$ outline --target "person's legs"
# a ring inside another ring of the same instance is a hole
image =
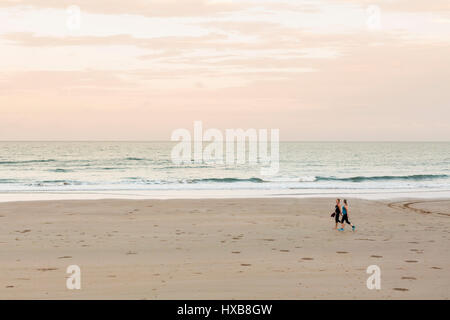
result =
[[[341,227],[337,230],[342,231],[344,230],[343,227],[343,220],[339,220],[338,218],[337,222],[341,223]],[[344,219],[344,217],[346,216],[342,215],[342,219]]]
[[[348,215],[345,215],[342,221],[343,223],[344,222],[344,218],[346,222],[346,223],[350,225],[352,228],[352,230],[355,230],[355,226],[348,220]],[[343,224],[342,222],[342,226]]]
[[[338,225],[339,221],[340,223],[339,218],[339,214],[336,214],[335,217],[335,229],[337,229]]]
[[[348,215],[345,215],[344,221],[348,224],[351,224],[348,219]]]
[[[347,219],[347,223],[351,225],[353,231],[354,229],[355,231],[355,226],[348,220],[348,216]]]
[[[344,229],[344,221],[348,224],[350,224],[353,228],[353,226],[348,219],[348,215],[346,214],[344,215],[343,216],[341,222],[341,229]]]

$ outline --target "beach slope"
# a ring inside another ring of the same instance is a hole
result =
[[[20,202],[0,203],[0,299],[450,299],[450,200],[443,199],[435,200],[374,201],[350,199],[350,219],[357,227],[354,233],[347,225],[344,232],[333,230],[333,221],[330,215],[333,209],[334,199],[306,199],[285,198],[279,199],[137,200],[97,200]],[[66,289],[67,270],[68,265],[78,265],[81,269],[81,290]],[[369,275],[365,272],[369,265],[378,265],[381,271],[381,290],[369,290],[365,284]]]

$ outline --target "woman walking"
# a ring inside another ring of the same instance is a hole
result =
[[[333,229],[337,229],[338,225],[339,221],[340,222],[339,218],[341,213],[341,210],[340,199],[336,199],[336,203],[335,210],[332,214],[332,215],[330,216],[335,218],[335,228]]]
[[[342,208],[342,213],[341,228],[337,230],[342,231],[344,231],[344,222],[352,226],[352,230],[354,231],[355,230],[355,226],[349,221],[348,216],[348,203],[346,199],[344,199],[344,205]]]

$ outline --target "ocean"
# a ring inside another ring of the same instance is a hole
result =
[[[195,163],[176,165],[171,161],[171,151],[176,143],[172,142],[0,142],[0,193],[102,192],[143,191],[150,195],[154,192],[171,193],[197,191],[213,191],[217,194],[240,194],[243,189],[266,194],[313,194],[348,192],[407,192],[450,191],[450,142],[280,142],[279,172],[272,176],[261,176],[260,165],[241,164],[237,165],[218,165]]]

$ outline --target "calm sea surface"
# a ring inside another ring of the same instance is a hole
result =
[[[48,192],[71,191],[151,190],[318,190],[333,189],[380,190],[450,190],[450,143],[320,143],[284,142],[280,144],[280,170],[275,176],[261,176],[259,165],[212,165],[191,163],[186,165],[175,165],[171,160],[171,151],[175,143],[169,142],[0,142],[0,192]]]

